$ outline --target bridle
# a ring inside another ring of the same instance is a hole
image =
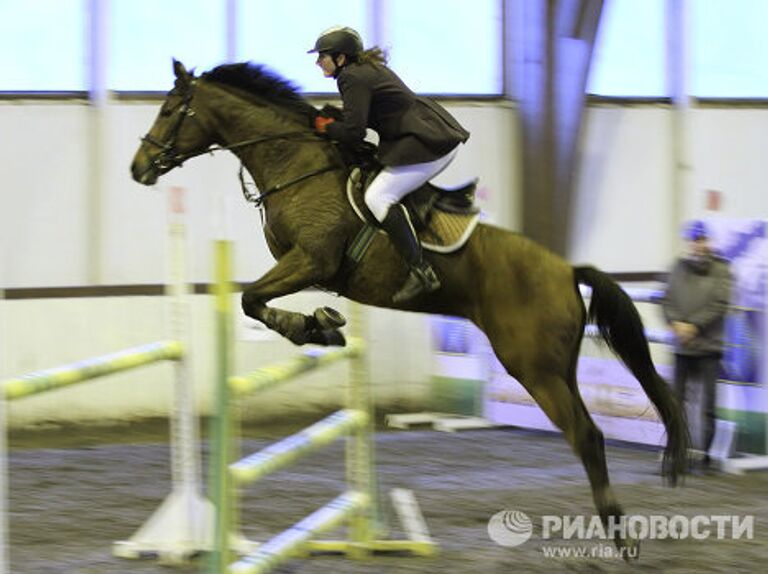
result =
[[[142,142],[156,147],[160,150],[151,160],[140,177],[153,169],[164,173],[173,168],[180,166],[189,159],[202,155],[226,150],[231,151],[280,139],[305,138],[309,141],[320,143],[324,141],[316,138],[309,139],[305,131],[293,131],[267,135],[238,142],[224,146],[215,144],[203,150],[189,153],[180,153],[177,149],[177,142],[182,125],[187,118],[196,118],[196,111],[191,107],[197,80],[192,80],[188,88],[183,92],[182,103],[177,109],[177,116],[171,128],[165,141],[159,141],[148,133],[141,138]],[[262,205],[266,197],[312,177],[337,169],[342,169],[342,165],[328,165],[298,176],[285,182],[279,183],[258,194],[254,194],[247,189],[243,175],[244,169],[241,161],[239,177],[244,198],[258,207]]]
[[[194,89],[188,89],[183,95],[182,102],[177,111],[178,113],[175,122],[169,131],[168,136],[164,142],[159,142],[148,133],[140,139],[143,142],[159,148],[159,153],[153,157],[148,166],[141,175],[145,174],[152,169],[163,172],[167,171],[178,166],[194,155],[184,154],[180,154],[176,149],[178,136],[185,119],[189,117],[195,117],[195,112],[191,105],[194,93]],[[195,82],[193,81],[189,87],[194,88]]]

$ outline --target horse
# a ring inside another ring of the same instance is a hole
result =
[[[318,112],[290,82],[264,67],[250,63],[224,64],[197,76],[174,59],[175,82],[130,165],[133,178],[143,185],[153,185],[159,177],[187,160],[219,148],[235,154],[256,183],[265,214],[264,234],[277,263],[263,276],[242,290],[242,312],[299,345],[307,343],[332,344],[343,342],[337,331],[345,321],[335,310],[323,307],[310,316],[266,305],[271,300],[316,285],[363,304],[417,312],[457,316],[470,320],[486,335],[496,356],[509,374],[519,381],[561,432],[585,468],[598,513],[605,525],[625,515],[609,483],[602,432],[594,423],[580,395],[576,375],[580,348],[586,322],[595,323],[609,347],[637,378],[665,426],[667,440],[661,473],[672,486],[686,472],[689,438],[684,413],[652,361],[641,318],[629,296],[607,274],[591,266],[573,266],[564,259],[522,235],[483,222],[477,225],[466,244],[457,253],[426,255],[443,282],[440,290],[409,302],[394,305],[390,298],[406,277],[407,267],[384,234],[376,235],[367,253],[352,270],[343,265],[346,248],[363,226],[343,194],[348,173],[337,146],[310,128]],[[639,541],[618,538],[614,540],[621,549],[637,551]],[[579,285],[587,285],[592,291],[589,310],[581,297]]]

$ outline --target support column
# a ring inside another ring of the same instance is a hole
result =
[[[88,109],[89,155],[88,197],[87,206],[88,212],[85,243],[87,251],[87,282],[92,285],[103,283],[102,246],[104,242],[103,231],[103,198],[105,183],[104,167],[106,163],[104,153],[106,136],[105,117],[109,94],[107,86],[109,35],[109,0],[88,0],[88,12],[89,20],[86,28],[89,66],[88,71],[89,111]]]
[[[687,13],[687,0],[669,0],[666,5],[667,37],[666,78],[668,89],[672,100],[671,123],[670,127],[672,144],[671,191],[668,209],[671,238],[670,253],[680,252],[683,241],[680,234],[681,226],[685,218],[685,200],[688,195],[691,172],[687,136],[691,105],[689,91],[689,83]]]
[[[523,233],[560,254],[567,257],[574,176],[578,158],[578,147],[584,107],[586,83],[599,20],[603,4],[602,0],[527,0],[519,5],[521,53],[517,59],[521,66],[517,88],[523,131]]]
[[[233,62],[237,61],[237,53],[240,40],[237,25],[238,0],[226,0],[225,36],[226,40],[226,51],[225,58],[227,62]]]

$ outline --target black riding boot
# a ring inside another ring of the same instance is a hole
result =
[[[404,284],[392,297],[393,302],[400,303],[414,298],[419,295],[435,291],[441,286],[440,281],[430,264],[423,259],[421,246],[402,205],[396,204],[390,208],[385,219],[381,222],[382,228],[386,231],[398,252],[399,252],[410,268],[409,274]]]

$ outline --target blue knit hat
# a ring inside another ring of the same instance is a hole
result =
[[[683,232],[683,236],[686,240],[693,241],[709,238],[709,232],[707,226],[703,220],[694,220],[685,225]]]

